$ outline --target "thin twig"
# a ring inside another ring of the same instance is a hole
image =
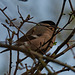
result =
[[[75,47],[75,44],[74,44],[70,46],[64,50],[60,53],[55,56],[54,58],[60,57],[61,56],[67,52],[69,50]]]
[[[63,13],[65,6],[66,0],[64,0],[63,3],[61,12],[58,20],[56,24],[56,28],[57,27],[60,21],[63,14]]]
[[[67,38],[63,43],[59,45],[52,55],[53,56],[57,54],[62,47],[66,44],[68,43],[66,42],[70,42],[69,41],[73,36],[75,32],[75,27],[73,30]]]
[[[28,55],[31,53],[39,59],[40,58],[46,59],[47,60],[58,64],[64,66],[68,68],[74,72],[75,72],[75,69],[72,67],[59,61],[49,57],[46,57],[36,52],[31,50],[29,54],[29,51],[21,47],[8,45],[0,43],[0,47],[7,48],[17,51],[20,51]]]

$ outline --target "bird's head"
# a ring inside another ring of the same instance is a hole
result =
[[[46,26],[50,26],[55,28],[56,26],[54,22],[49,20],[45,20],[47,21],[42,21],[38,23],[41,25]]]

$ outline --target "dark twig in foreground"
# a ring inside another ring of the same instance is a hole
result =
[[[75,32],[75,27],[73,30],[64,42],[60,45],[58,47],[54,52],[52,55],[56,55],[62,47],[66,44],[68,43],[66,42],[70,42],[69,41],[73,36]]]

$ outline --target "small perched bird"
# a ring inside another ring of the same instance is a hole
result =
[[[50,46],[46,49],[47,46],[47,47],[49,42],[47,42],[52,37],[55,28],[55,23],[51,21],[42,21],[38,23],[39,24],[30,29],[26,34],[25,36],[23,36],[16,41],[16,45],[20,46],[21,47],[25,48],[25,49],[30,49],[34,51],[35,51],[41,54],[46,54],[46,52],[48,52],[50,50],[50,48],[52,48],[54,42],[55,42],[55,38],[56,38],[55,35],[51,41],[51,43]],[[44,46],[42,46],[45,42],[46,44]],[[47,42],[47,43],[46,42]]]

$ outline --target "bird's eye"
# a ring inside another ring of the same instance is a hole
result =
[[[53,31],[53,28],[51,28],[49,29]]]

